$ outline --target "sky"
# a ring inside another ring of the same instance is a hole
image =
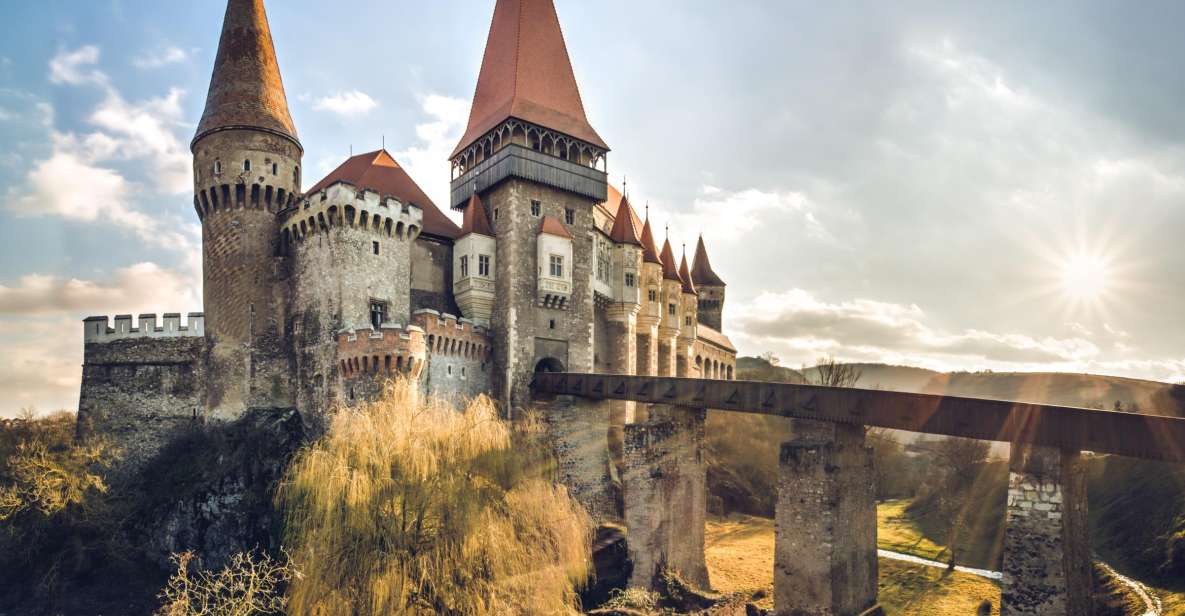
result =
[[[940,370],[1050,370],[1109,374],[1178,382],[1185,379],[1185,112],[1181,3],[1048,2],[1043,3],[660,1],[555,1],[590,121],[610,146],[609,177],[616,186],[626,177],[632,204],[647,204],[658,229],[668,225],[675,250],[704,234],[714,268],[728,282],[724,327],[742,354],[774,353],[786,365],[811,364],[818,357],[915,365]],[[192,204],[190,141],[203,106],[224,7],[221,1],[50,0],[0,6],[4,23],[16,23],[0,44],[0,417],[30,406],[43,411],[77,406],[84,316],[201,311],[201,231]],[[381,1],[270,0],[269,16],[291,111],[304,147],[308,186],[350,154],[386,146],[439,206],[446,205],[449,155],[464,127],[493,7],[493,0]]]

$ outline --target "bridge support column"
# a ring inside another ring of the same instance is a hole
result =
[[[650,421],[625,426],[624,520],[628,530],[628,550],[634,566],[629,586],[653,588],[656,575],[664,566],[677,571],[688,581],[705,588],[710,584],[704,556],[704,529],[706,510],[706,466],[703,455],[705,410],[681,407],[655,406]]]
[[[611,373],[630,375],[635,373],[637,362],[637,344],[636,317],[637,305],[627,305],[613,304],[607,312],[606,336],[609,343],[611,358]],[[634,414],[635,402],[626,400],[610,400],[609,428],[607,436],[609,450],[613,464],[612,469],[614,479],[619,479],[624,470],[624,426],[635,421]],[[622,307],[629,306],[633,310]]]
[[[861,614],[877,606],[876,511],[872,451],[865,444],[864,426],[794,420],[794,439],[781,446],[776,519],[774,580],[775,613],[781,616],[844,616]]]
[[[605,400],[592,400],[558,395],[553,401],[536,401],[536,408],[542,413],[550,443],[556,456],[558,479],[575,499],[582,504],[596,522],[617,518],[617,508],[609,473],[610,457],[606,435],[609,427],[609,403]]]
[[[1039,446],[1013,444],[1011,452],[1006,524],[1004,542],[1001,612],[1003,616],[1039,615],[1043,616],[1086,615],[1091,614],[1091,565],[1084,466],[1079,452]]]

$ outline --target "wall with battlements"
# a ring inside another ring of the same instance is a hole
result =
[[[426,337],[422,328],[413,325],[403,326],[393,324],[376,330],[368,328],[339,332],[336,345],[337,371],[342,380],[343,402],[350,403],[360,400],[373,400],[381,394],[383,382],[398,375],[403,375],[413,379],[420,378],[424,370],[426,353]]]
[[[84,321],[84,364],[78,411],[78,431],[81,438],[101,436],[109,439],[122,450],[126,462],[117,468],[118,473],[133,470],[159,450],[173,432],[205,415],[204,400],[206,384],[204,322],[202,313],[190,313],[186,322],[182,322],[180,314],[166,314],[159,321],[155,315],[140,315],[139,322],[134,327],[131,315],[116,316],[113,328],[106,317],[90,317]]]
[[[427,359],[427,368],[420,378],[424,391],[439,396],[461,400],[489,392],[492,367],[492,352],[489,331],[467,319],[429,309],[420,309],[413,314],[411,321],[425,332],[428,350]]]

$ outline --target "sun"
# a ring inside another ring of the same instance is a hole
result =
[[[1106,260],[1098,256],[1082,253],[1070,256],[1063,262],[1061,272],[1062,289],[1067,298],[1078,301],[1096,301],[1107,292],[1108,278],[1108,265]]]

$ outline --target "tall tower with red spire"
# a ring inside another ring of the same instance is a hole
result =
[[[509,412],[530,401],[529,384],[535,370],[593,371],[594,294],[592,286],[594,206],[607,198],[605,163],[608,147],[588,121],[552,0],[497,0],[466,131],[452,155],[451,206],[458,209],[468,209],[476,193],[489,213],[496,241],[495,300],[490,321],[496,340],[494,371],[495,395]]]
[[[203,293],[209,351],[207,409],[214,417],[231,418],[253,406],[289,406],[292,402],[284,337],[286,292],[280,277],[278,213],[293,204],[300,191],[302,148],[289,112],[263,0],[228,0],[205,109],[191,144],[194,161],[194,202],[203,230]]]
[[[698,314],[699,322],[713,329],[717,332],[722,332],[722,317],[726,286],[724,282],[713,269],[710,263],[703,238],[702,233],[698,240],[690,273],[691,278],[698,291]]]

